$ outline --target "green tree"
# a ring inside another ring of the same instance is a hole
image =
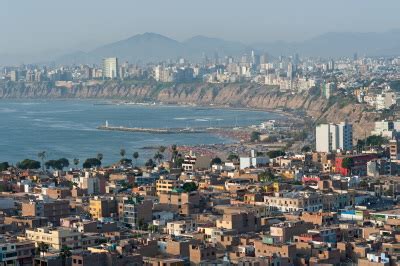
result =
[[[148,160],[145,164],[146,167],[150,168],[154,168],[156,165],[153,160],[154,159],[148,159]]]
[[[98,153],[96,157],[100,162],[101,162],[103,158],[103,154],[102,153]]]
[[[238,158],[240,157],[236,154],[232,153],[230,153],[227,158],[227,160],[231,161],[236,160],[240,159]]]
[[[147,229],[149,229],[147,230],[153,233],[160,231],[159,230],[158,226],[156,225],[150,224]]]
[[[367,188],[368,186],[368,182],[365,180],[361,180],[359,184],[357,185],[361,188]]]
[[[24,170],[29,169],[37,169],[41,168],[41,163],[38,161],[33,160],[29,159],[25,159],[22,161],[17,163],[17,168],[24,169]]]
[[[44,167],[44,160],[46,157],[46,152],[44,151],[42,151],[37,154],[38,157],[41,161],[42,166]],[[43,169],[44,171],[44,168]]]
[[[87,158],[83,164],[83,168],[90,168],[97,167],[101,166],[101,161],[96,158],[88,158],[88,160]]]
[[[153,158],[155,160],[159,163],[157,164],[160,164],[164,157],[163,154],[158,151],[159,152],[156,152]]]
[[[1,163],[0,164],[0,171],[4,171],[8,169],[10,166],[8,162],[3,162]]]
[[[377,135],[372,135],[366,138],[365,143],[367,146],[380,146],[388,143],[388,140],[384,137]]]
[[[259,132],[254,131],[254,132],[251,133],[250,138],[251,142],[256,142],[260,141],[260,137],[261,133]]]
[[[58,160],[50,160],[46,162],[45,163],[45,168],[48,169],[53,168],[55,170],[59,170],[60,167],[57,161]]]
[[[174,143],[171,147],[171,161],[173,162],[173,166],[176,167],[177,167],[177,163],[178,153],[177,145],[175,144]]]
[[[61,158],[58,160],[62,166],[62,168],[70,167],[69,166],[70,164],[68,159],[64,158]]]
[[[184,157],[183,159],[182,156],[177,156],[176,160],[175,161],[175,167],[178,168],[182,168],[182,165],[184,161]]]
[[[222,164],[222,160],[218,157],[216,157],[212,159],[210,163],[212,165],[216,164],[217,165],[221,165]]]
[[[301,152],[306,153],[310,152],[311,150],[310,146],[306,145],[302,147]]]
[[[126,152],[126,150],[122,148],[121,150],[120,148],[120,156],[123,158],[125,158]]]
[[[73,161],[73,162],[75,166],[76,168],[79,163],[80,162],[78,158],[74,158]]]
[[[267,153],[268,157],[273,158],[279,157],[280,156],[284,156],[285,154],[285,152],[281,150],[274,150],[272,151],[268,151]]]
[[[275,181],[277,178],[272,172],[271,170],[267,170],[267,171],[260,174],[259,176],[259,180],[262,182],[268,182]]]
[[[160,146],[158,150],[160,153],[164,153],[166,149],[166,147],[164,146]]]
[[[132,165],[132,160],[127,158],[123,158],[119,161],[121,165],[126,165],[124,166],[131,165]]]
[[[51,169],[58,170],[63,170],[64,168],[69,166],[69,162],[68,159],[64,158],[61,158],[57,160],[50,160],[45,163],[45,164],[46,169],[53,168]]]
[[[39,255],[40,253],[40,256],[42,252],[47,252],[49,249],[49,245],[47,243],[41,242],[40,242],[37,247],[35,251],[36,255]]]
[[[197,187],[196,183],[192,182],[187,182],[183,184],[182,188],[185,192],[189,192],[196,191],[198,189],[198,185]]]
[[[70,257],[71,257],[72,253],[71,254],[71,249],[69,247],[65,246],[63,246],[60,251],[59,256],[61,257],[62,261],[62,266],[65,266],[66,264],[66,259]]]
[[[132,155],[135,161],[136,165],[138,164],[139,153],[138,152],[134,152],[133,155]]]
[[[346,169],[350,171],[348,172],[351,172],[351,170],[354,165],[354,159],[350,157],[347,157],[342,160],[342,164],[341,166]]]

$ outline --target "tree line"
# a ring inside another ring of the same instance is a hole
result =
[[[43,172],[45,169],[62,170],[70,166],[71,165],[70,161],[66,158],[52,159],[46,161],[47,157],[46,151],[42,151],[37,154],[38,160],[30,159],[25,159],[17,163],[16,167],[20,169],[38,169],[42,168]],[[168,148],[164,146],[160,146],[152,157],[147,160],[144,165],[147,167],[155,167],[157,162],[159,165],[165,158],[165,152]],[[134,166],[133,161],[135,161],[135,166],[138,166],[139,152],[136,151],[132,153],[132,159],[128,158],[126,150],[123,148],[121,148],[119,153],[122,158],[118,161],[122,165],[129,165]],[[82,168],[93,168],[102,166],[102,161],[104,157],[102,153],[97,153],[96,157],[92,157],[85,159],[82,163]],[[177,145],[173,145],[170,147],[171,153],[171,159],[174,167],[181,167],[183,160],[182,156],[177,149]],[[10,166],[8,162],[2,162],[0,165],[0,171],[7,170]],[[77,168],[80,163],[80,161],[77,157],[72,160],[72,164]]]

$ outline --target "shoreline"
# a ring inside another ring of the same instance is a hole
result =
[[[162,107],[162,106],[169,107],[188,107],[197,108],[218,109],[231,110],[253,112],[263,112],[272,113],[285,116],[289,118],[294,118],[304,120],[305,117],[301,117],[296,114],[292,112],[284,111],[280,109],[263,108],[249,107],[242,106],[238,107],[223,105],[203,105],[183,103],[178,103],[158,102],[154,101],[150,102],[142,101],[144,102],[128,102],[121,99],[103,98],[76,98],[69,97],[65,98],[0,98],[0,102],[5,101],[5,102],[10,101],[20,102],[29,101],[36,102],[59,101],[77,101],[98,102],[94,105],[109,105],[142,106],[149,107],[153,106]]]

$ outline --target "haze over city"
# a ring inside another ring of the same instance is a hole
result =
[[[82,1],[78,0],[64,1],[43,0],[39,1],[24,1],[4,0],[0,10],[0,23],[4,37],[0,42],[0,54],[8,54],[17,56],[26,55],[62,54],[79,50],[87,51],[102,45],[124,39],[145,32],[155,32],[182,41],[197,35],[202,35],[240,42],[247,44],[259,42],[270,42],[279,40],[290,41],[302,41],[327,32],[385,32],[400,27],[400,18],[397,13],[400,8],[400,2],[393,0],[385,1],[383,6],[380,1],[347,1],[343,0],[333,1],[320,1],[316,0],[304,1],[271,1],[267,0],[233,1],[222,0],[188,1],[173,0],[167,1],[140,1],[120,0],[116,1],[94,0]]]

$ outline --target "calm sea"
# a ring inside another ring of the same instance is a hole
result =
[[[104,123],[107,119],[110,126],[117,126],[159,128],[190,127],[245,126],[256,124],[266,120],[278,118],[280,115],[259,111],[254,111],[158,105],[145,106],[141,105],[107,104],[97,101],[69,100],[26,100],[22,101],[12,100],[0,100],[0,162],[5,161],[15,163],[25,158],[37,159],[37,152],[46,151],[48,159],[57,159],[64,156],[69,159],[78,158],[82,161],[89,157],[95,157],[98,152],[104,155],[103,164],[109,164],[120,159],[119,151],[123,147],[127,152],[127,157],[131,158],[133,152],[138,151],[142,161],[151,157],[154,151],[145,149],[143,147],[178,144],[183,145],[227,143],[233,141],[211,134],[171,134],[161,135],[146,133],[141,133],[106,131],[97,130],[96,127]]]

